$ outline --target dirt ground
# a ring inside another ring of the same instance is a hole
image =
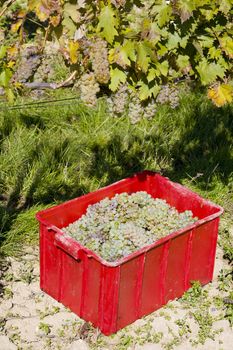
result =
[[[214,281],[195,293],[195,289],[189,296],[187,300],[183,299],[175,300],[145,318],[141,319],[110,337],[103,336],[98,330],[94,329],[62,305],[41,291],[39,287],[39,261],[37,249],[27,248],[24,256],[19,261],[15,258],[7,258],[3,263],[0,279],[1,296],[0,301],[0,350],[14,350],[18,349],[27,350],[47,349],[74,350],[98,349],[103,350],[153,350],[166,349],[187,350],[192,349],[207,350],[231,350],[233,346],[233,333],[229,323],[224,317],[225,306],[222,301],[228,295],[221,286],[221,270],[229,268],[222,256],[222,251],[218,247],[215,265]]]

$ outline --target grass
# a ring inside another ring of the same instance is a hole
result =
[[[137,125],[131,125],[127,118],[113,118],[108,114],[106,102],[102,100],[95,111],[85,108],[78,99],[68,100],[76,96],[70,92],[54,92],[52,96],[46,95],[44,100],[39,101],[19,99],[16,103],[21,105],[21,108],[0,103],[0,230],[2,246],[1,251],[6,254],[14,254],[22,242],[32,243],[37,241],[37,226],[34,218],[35,212],[50,205],[64,201],[94,190],[144,169],[158,171],[176,181],[183,183],[196,191],[222,205],[227,209],[229,218],[232,210],[233,172],[233,110],[231,105],[221,108],[216,108],[203,95],[196,92],[183,96],[180,107],[175,111],[167,106],[160,107],[155,118],[151,121],[143,120]],[[50,98],[61,100],[55,103],[46,103]],[[232,254],[232,247],[227,244],[229,248],[227,254]]]

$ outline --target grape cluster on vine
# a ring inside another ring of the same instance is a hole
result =
[[[82,75],[79,81],[80,97],[84,104],[90,107],[95,107],[97,103],[97,95],[96,95],[99,91],[100,90],[99,85],[95,78],[95,76],[93,72],[89,72],[91,73],[86,73]]]
[[[139,191],[132,194],[125,193],[117,194],[111,199],[105,198],[93,205],[89,205],[85,214],[78,220],[63,229],[64,232],[76,239],[79,243],[95,252],[98,255],[108,261],[114,261],[140,249],[177,230],[185,227],[193,223],[197,220],[189,210],[180,213],[173,207],[168,204],[165,200],[157,198],[155,199],[145,191]]]
[[[163,86],[162,86],[160,91],[158,95],[157,96],[156,101],[161,104],[168,104],[174,109],[178,107],[179,105],[179,92],[176,86],[165,85]]]
[[[106,41],[100,38],[96,38],[94,42],[92,44],[90,48],[90,55],[92,63],[92,67],[95,74],[96,80],[101,84],[106,84],[109,82],[110,78],[110,74],[108,58],[108,52],[107,45]]]

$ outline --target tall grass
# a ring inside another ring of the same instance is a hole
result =
[[[6,106],[0,105],[0,207],[0,232],[4,251],[10,250],[11,243],[24,235],[20,228],[24,227],[25,235],[36,238],[35,221],[27,218],[34,216],[33,206],[46,206],[50,204],[64,201],[94,190],[143,169],[159,171],[173,179],[182,182],[187,182],[197,190],[203,192],[221,202],[221,196],[229,192],[233,181],[233,111],[231,105],[220,109],[215,107],[202,95],[191,93],[182,97],[181,106],[175,111],[166,106],[160,107],[153,121],[142,120],[138,125],[131,125],[128,118],[113,118],[107,112],[107,103],[103,100],[95,111],[87,109],[77,101],[69,101],[69,105],[64,103],[44,104],[39,107],[26,106],[21,109],[10,109]],[[26,228],[22,223],[21,218],[29,221]]]

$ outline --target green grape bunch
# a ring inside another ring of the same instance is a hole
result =
[[[111,199],[105,198],[99,202],[88,206],[86,213],[81,216],[81,218],[62,229],[67,234],[71,236],[84,246],[88,248],[107,261],[111,262],[124,257],[144,247],[153,243],[169,234],[194,223],[197,219],[190,210],[179,213],[176,209],[168,204],[165,200],[158,198],[154,199],[151,195],[144,191],[139,191],[132,194],[125,193],[117,194]]]

